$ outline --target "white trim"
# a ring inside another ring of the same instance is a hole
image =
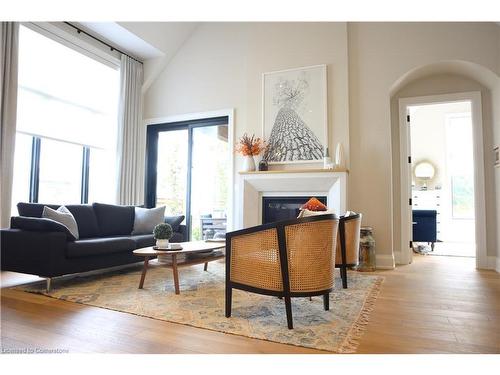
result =
[[[471,101],[471,112],[473,131],[473,148],[474,160],[475,222],[476,252],[476,268],[488,268],[486,240],[486,219],[485,196],[484,168],[483,129],[481,95],[479,91],[473,92],[467,92],[406,98],[399,99],[400,135],[400,162],[401,174],[400,178],[401,196],[401,258],[397,263],[406,264],[411,263],[412,252],[408,245],[411,237],[411,229],[407,220],[411,223],[411,210],[408,204],[410,189],[403,188],[411,186],[407,165],[409,134],[406,123],[406,112],[408,106],[467,101]]]
[[[316,65],[306,66],[281,70],[262,73],[261,91],[262,89],[261,105],[262,111],[261,116],[262,139],[265,139],[265,75],[290,72],[300,70],[318,68],[322,68],[322,74],[324,75],[323,90],[323,94],[325,99],[324,108],[324,133],[325,135],[323,140],[324,144],[323,147],[329,148],[328,117],[328,70],[326,64],[318,64]],[[270,165],[301,164],[310,163],[323,163],[323,159],[319,160],[298,160],[300,161],[269,162]]]
[[[487,268],[493,270],[500,273],[500,257],[492,256],[488,256],[487,259]]]
[[[228,200],[230,203],[227,214],[227,231],[231,231],[234,227],[235,216],[234,212],[235,202],[234,200],[236,195],[234,194],[235,188],[235,179],[234,174],[235,174],[234,151],[234,108],[228,108],[230,109],[225,109],[201,112],[173,115],[164,117],[152,118],[143,120],[143,126],[146,131],[148,125],[186,121],[227,116],[228,118],[228,145],[230,160],[230,170],[233,172],[229,174],[229,180],[228,182],[229,186],[228,193],[229,195]]]
[[[395,262],[394,258],[392,254],[376,254],[376,269],[391,269],[391,270],[395,268]]]

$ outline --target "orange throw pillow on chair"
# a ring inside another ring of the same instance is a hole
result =
[[[304,204],[301,208],[302,210],[306,209],[312,211],[327,211],[327,207],[316,198],[314,197],[312,198],[310,198],[308,202]]]

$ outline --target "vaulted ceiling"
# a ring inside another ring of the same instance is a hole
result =
[[[130,55],[144,62],[144,82],[143,91],[146,91],[152,83],[195,30],[199,23],[191,22],[79,22],[80,27],[91,34],[119,48]]]

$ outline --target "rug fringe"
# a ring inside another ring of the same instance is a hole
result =
[[[336,353],[355,353],[356,349],[358,348],[360,339],[364,333],[369,322],[369,318],[379,294],[381,285],[384,279],[380,277],[374,284],[362,307],[357,319],[351,327],[344,340],[338,349]]]

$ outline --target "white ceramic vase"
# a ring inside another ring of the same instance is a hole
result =
[[[341,143],[338,143],[336,147],[335,160],[335,167],[338,168],[344,168],[344,154],[343,147]]]
[[[249,156],[245,156],[244,160],[243,171],[246,172],[255,171],[256,169],[254,158],[253,156],[247,155]]]
[[[167,239],[156,239],[156,246],[160,249],[168,249],[169,245],[169,240]]]

